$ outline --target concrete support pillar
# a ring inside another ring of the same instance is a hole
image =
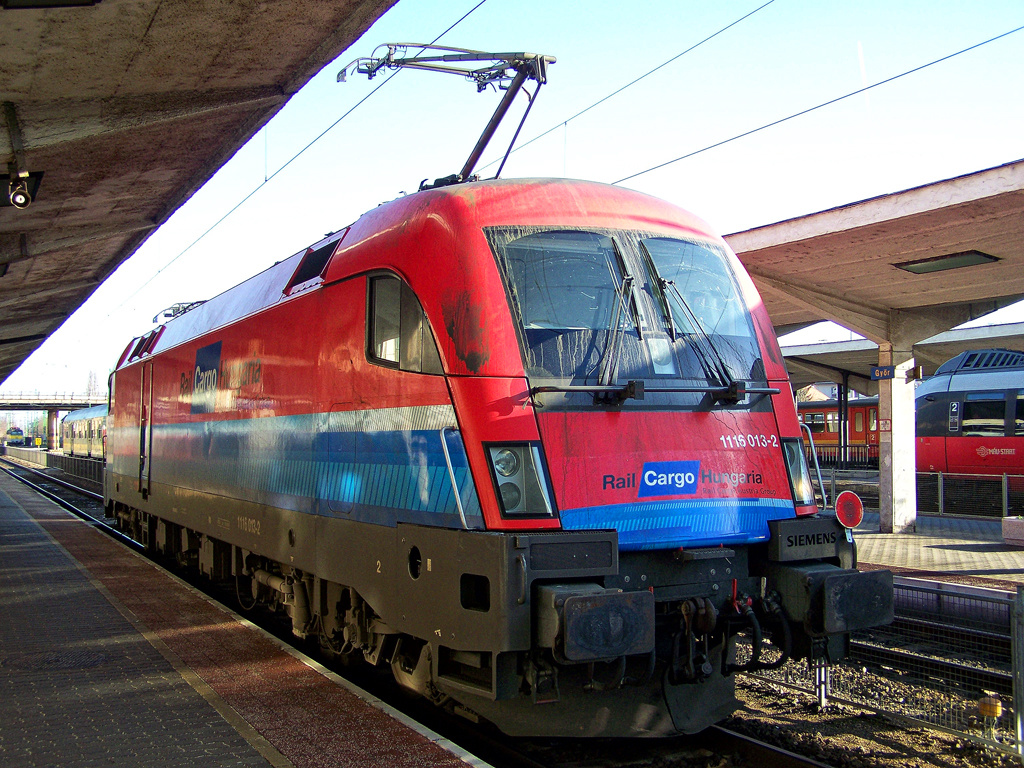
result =
[[[47,410],[47,450],[55,450],[59,447],[58,424],[59,411],[53,410]]]
[[[892,341],[879,344],[879,366],[895,366],[895,376],[879,382],[879,484],[880,528],[883,533],[903,533],[916,531],[915,409],[913,380],[907,380],[915,365],[911,344],[900,350]]]

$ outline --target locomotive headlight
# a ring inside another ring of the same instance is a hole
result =
[[[533,443],[489,446],[488,451],[497,498],[503,515],[519,517],[552,517],[555,513],[553,498],[547,478],[546,467],[539,444]]]
[[[518,486],[512,482],[506,482],[499,485],[499,490],[503,507],[507,511],[519,509],[522,499],[522,494]]]
[[[498,450],[494,453],[492,453],[495,470],[503,477],[512,477],[519,471],[521,462],[515,451],[506,448]]]
[[[799,439],[782,439],[782,445],[787,471],[789,478],[795,506],[817,506],[809,470],[803,448],[803,441]]]

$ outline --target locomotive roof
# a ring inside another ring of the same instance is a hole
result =
[[[443,272],[450,293],[473,293],[484,268],[497,275],[495,265],[471,267],[468,259],[459,260],[466,248],[459,231],[501,225],[552,225],[609,228],[641,228],[714,241],[728,248],[703,220],[669,203],[632,190],[594,182],[557,179],[518,179],[475,182],[419,192],[381,205],[365,213],[352,225],[332,234],[168,322],[149,335],[134,339],[117,367],[173,347],[295,297],[308,290],[351,276],[382,268],[394,268],[417,290],[416,282],[437,286],[439,269]],[[454,258],[450,264],[428,263],[415,246],[426,236],[451,239]],[[380,249],[373,246],[385,236],[405,244],[410,255],[398,263],[381,260]]]
[[[1017,351],[1000,349],[966,351],[952,358],[938,368],[935,375],[926,380],[919,386],[915,396],[919,398],[934,392],[953,391],[967,391],[980,392],[1013,389],[1024,390],[1024,353]]]

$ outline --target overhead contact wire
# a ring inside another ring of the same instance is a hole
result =
[[[118,306],[123,306],[143,289],[228,218],[254,195],[363,104],[396,76],[400,70],[395,70],[341,116],[308,143],[236,204],[180,252],[141,285]],[[441,39],[488,1],[480,0],[477,4],[430,42],[431,45]]]
[[[731,137],[635,173],[610,183],[619,184],[675,163],[778,125],[823,108],[933,66],[1023,30],[1024,26],[1021,26],[943,57],[838,97]]]
[[[768,0],[768,2],[753,10],[671,58],[578,112],[570,117],[513,149],[512,154],[524,148],[555,131],[566,126],[570,122],[615,96],[718,36],[772,4],[776,0]],[[499,157],[481,168],[482,171],[500,161]]]

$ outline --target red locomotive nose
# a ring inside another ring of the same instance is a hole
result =
[[[840,493],[836,499],[835,508],[837,518],[841,524],[847,528],[852,529],[856,527],[862,522],[864,513],[863,503],[856,493],[847,490]]]

